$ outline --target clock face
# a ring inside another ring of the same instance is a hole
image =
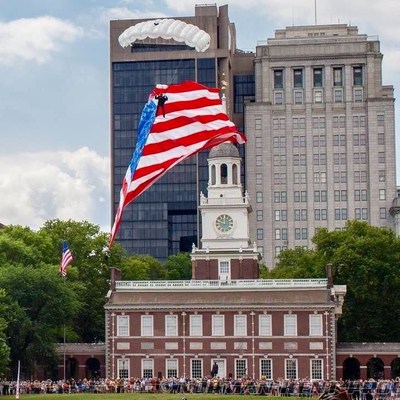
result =
[[[233,218],[226,214],[221,214],[223,215],[218,216],[215,223],[218,230],[224,233],[225,233],[231,230],[233,226]]]

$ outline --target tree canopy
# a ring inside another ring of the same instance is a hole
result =
[[[326,229],[319,229],[313,239],[315,248],[311,250],[298,249],[286,250],[280,254],[279,261],[275,268],[264,273],[264,278],[315,278],[324,276],[327,263],[333,264],[334,283],[348,286],[343,309],[343,314],[338,320],[339,340],[357,342],[398,341],[400,329],[400,301],[397,295],[400,289],[399,263],[400,259],[400,240],[391,229],[373,227],[365,222],[355,221],[349,221],[345,229],[331,232]]]
[[[42,366],[49,374],[56,366],[55,344],[63,341],[65,336],[66,342],[82,342],[91,343],[104,341],[105,330],[104,321],[104,305],[106,293],[109,289],[110,267],[117,267],[121,269],[122,279],[133,280],[189,279],[191,267],[189,254],[172,256],[164,265],[149,255],[126,255],[121,246],[115,243],[110,251],[108,247],[108,233],[101,232],[99,227],[88,222],[52,220],[46,222],[40,230],[34,231],[27,227],[15,226],[6,226],[0,229],[0,287],[5,289],[0,291],[0,375],[6,372],[10,360],[14,369],[20,359],[26,375],[33,375],[37,364]],[[73,262],[68,266],[66,279],[60,276],[59,271],[63,240],[67,241],[73,257]]]

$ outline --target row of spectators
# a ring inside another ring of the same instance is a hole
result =
[[[330,381],[303,379],[294,379],[288,380],[282,379],[270,380],[263,378],[255,380],[250,378],[228,379],[218,377],[198,379],[172,378],[165,379],[149,378],[132,378],[126,379],[87,379],[50,381],[52,380],[38,381],[32,381],[24,380],[20,382],[19,389],[21,394],[68,393],[138,393],[142,392],[203,393],[234,394],[252,394],[291,397],[319,397],[323,394],[333,394],[339,389],[345,389],[350,400],[364,400],[400,398],[400,384],[399,379],[391,380],[366,380]],[[0,381],[0,395],[12,395],[16,393],[17,382]],[[327,400],[333,396],[326,396]]]

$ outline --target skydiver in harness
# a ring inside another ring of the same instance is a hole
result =
[[[164,119],[165,117],[165,103],[168,99],[168,97],[164,94],[160,94],[155,96],[155,99],[158,100],[157,107],[157,114],[160,107],[161,107]]]

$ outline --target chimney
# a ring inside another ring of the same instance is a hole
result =
[[[114,267],[112,267],[111,270],[110,288],[113,292],[115,289],[115,283],[116,281],[121,279],[121,271],[118,269]]]
[[[326,267],[327,283],[327,287],[328,289],[333,288],[333,268],[332,264],[327,264]]]

